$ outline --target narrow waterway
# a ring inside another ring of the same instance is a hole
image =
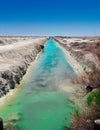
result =
[[[46,45],[44,51],[44,52],[37,60],[34,66],[31,70],[29,74],[27,75],[27,79],[16,98],[12,103],[8,104],[4,110],[5,111],[0,112],[0,114],[4,120],[9,120],[15,126],[14,130],[64,130],[64,126],[70,126],[71,116],[75,106],[72,103],[69,99],[70,99],[71,93],[63,90],[66,89],[67,91],[67,86],[69,90],[69,87],[68,80],[72,77],[76,76],[72,67],[68,61],[64,53],[60,47],[55,43],[53,39],[50,39]]]

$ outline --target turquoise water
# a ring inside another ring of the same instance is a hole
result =
[[[68,62],[68,61],[64,53],[61,49],[53,40],[54,39],[50,39],[46,45],[44,51],[44,52],[38,59],[35,64],[35,65],[27,76],[27,79],[20,91],[20,92],[16,98],[16,99],[6,106],[6,107],[2,113],[0,112],[1,116],[6,120],[10,120],[11,122],[15,127],[14,129],[21,130],[64,130],[64,126],[70,126],[71,116],[75,106],[70,101],[70,94],[62,90],[63,86],[67,88],[67,79],[69,79],[72,77],[76,76],[72,67]]]

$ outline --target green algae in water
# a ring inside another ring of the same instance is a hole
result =
[[[44,52],[37,61],[34,67],[31,71],[27,78],[27,82],[25,83],[16,99],[6,107],[2,113],[0,113],[0,114],[4,120],[7,120],[15,126],[14,130],[18,129],[21,130],[64,130],[64,126],[70,126],[71,120],[71,115],[75,107],[73,103],[69,100],[70,98],[70,94],[64,92],[59,89],[64,81],[65,83],[66,78],[70,78],[71,75],[75,76],[73,68],[70,65],[67,61],[66,57],[62,50],[55,44],[53,40],[49,40],[49,41],[46,46]]]
[[[18,122],[18,125],[23,129],[27,130],[29,128],[35,130],[42,130],[46,129],[51,130],[52,129],[62,130],[65,125],[69,125],[70,124],[70,120],[66,120],[69,119],[71,115],[71,112],[72,104],[71,104],[67,101],[67,98],[65,94],[64,95],[60,93],[54,92],[50,93],[45,93],[39,94],[39,95],[34,97],[34,101],[30,103],[27,104],[23,111],[28,114],[23,115],[23,122],[21,121]],[[68,104],[68,109],[66,109],[67,107]],[[69,103],[70,105],[70,107],[69,108]],[[66,116],[66,119],[65,118]]]
[[[16,123],[18,127],[22,130],[28,130],[26,129],[37,130],[42,130],[46,129],[51,130],[51,129],[63,130],[65,125],[69,126],[70,124],[70,120],[72,112],[72,110],[75,106],[68,100],[69,98],[70,97],[66,96],[66,93],[54,92],[45,92],[47,93],[42,93],[37,95],[33,98],[29,100],[29,96],[28,98],[29,102],[26,100],[23,101],[23,107],[18,107],[17,103],[16,105],[15,103],[12,108],[8,108],[10,109],[6,112],[10,113],[8,115],[5,113],[6,114],[5,117],[7,117],[9,121],[10,120],[13,124]],[[14,120],[16,120],[16,122],[12,122]]]

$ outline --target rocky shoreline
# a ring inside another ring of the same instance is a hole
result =
[[[10,90],[15,88],[19,83],[20,85],[20,82],[25,74],[26,74],[28,67],[35,59],[38,53],[42,50],[45,43],[46,43],[49,38],[48,37],[45,37],[41,38],[31,38],[31,40],[27,38],[28,40],[21,41],[22,43],[17,42],[15,43],[10,44],[15,46],[13,47],[15,48],[7,49],[6,51],[0,50],[0,97],[1,97],[7,94]],[[6,45],[4,45],[4,48],[6,48]],[[24,46],[25,41],[26,43]],[[41,46],[42,44],[43,46]],[[21,45],[22,44],[24,45]]]

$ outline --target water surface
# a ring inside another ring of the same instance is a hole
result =
[[[34,66],[31,70],[29,74],[27,75],[27,79],[20,91],[20,92],[14,101],[13,101],[2,111],[1,116],[6,120],[11,120],[11,122],[15,125],[15,129],[24,130],[64,130],[64,126],[70,126],[71,116],[72,113],[75,106],[70,101],[70,93],[64,92],[62,88],[65,87],[69,87],[66,81],[72,77],[76,76],[72,67],[68,61],[64,53],[61,49],[53,40],[54,39],[50,39],[46,45],[43,53],[36,62]]]

